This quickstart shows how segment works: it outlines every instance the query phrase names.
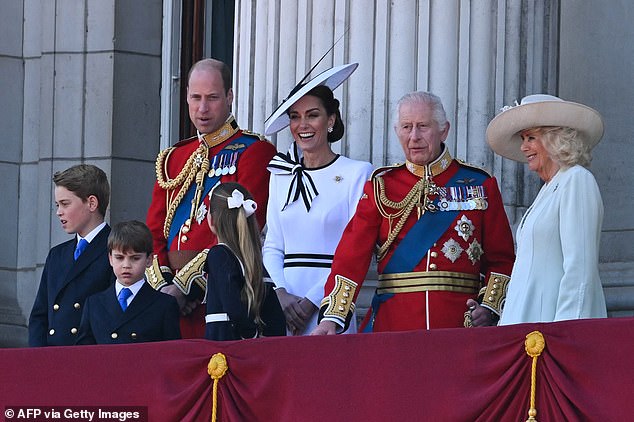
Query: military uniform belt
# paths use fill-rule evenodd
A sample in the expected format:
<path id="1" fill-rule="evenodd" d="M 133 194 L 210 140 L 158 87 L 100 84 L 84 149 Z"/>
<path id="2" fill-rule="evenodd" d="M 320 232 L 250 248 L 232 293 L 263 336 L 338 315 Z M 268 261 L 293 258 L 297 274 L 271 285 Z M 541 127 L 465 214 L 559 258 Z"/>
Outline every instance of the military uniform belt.
<path id="1" fill-rule="evenodd" d="M 461 293 L 478 294 L 481 285 L 479 276 L 467 273 L 440 271 L 429 271 L 427 272 L 414 272 L 402 273 L 382 274 L 378 276 L 377 294 L 434 291 L 447 291 Z"/>
<path id="2" fill-rule="evenodd" d="M 168 251 L 168 258 L 170 267 L 173 271 L 177 271 L 184 267 L 188 263 L 197 255 L 202 251 L 195 250 L 177 250 L 175 251 Z"/>

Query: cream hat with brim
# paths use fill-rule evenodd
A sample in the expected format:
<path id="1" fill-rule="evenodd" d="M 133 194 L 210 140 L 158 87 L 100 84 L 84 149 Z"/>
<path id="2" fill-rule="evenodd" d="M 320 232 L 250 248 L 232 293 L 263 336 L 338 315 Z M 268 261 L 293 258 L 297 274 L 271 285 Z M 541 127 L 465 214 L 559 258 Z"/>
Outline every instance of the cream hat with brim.
<path id="1" fill-rule="evenodd" d="M 325 85 L 332 90 L 336 88 L 348 78 L 358 67 L 358 63 L 350 63 L 329 69 L 321 73 L 299 88 L 295 87 L 290 94 L 265 122 L 264 135 L 271 135 L 285 128 L 290 122 L 287 112 L 290 107 L 302 97 L 314 88 L 320 85 Z"/>
<path id="2" fill-rule="evenodd" d="M 519 132 L 530 128 L 556 126 L 569 127 L 577 130 L 579 138 L 591 149 L 597 144 L 603 135 L 604 127 L 600 114 L 595 110 L 582 104 L 566 101 L 552 95 L 540 94 L 535 94 L 524 97 L 519 105 L 504 107 L 501 112 L 489 123 L 486 132 L 487 141 L 495 153 L 515 161 L 526 162 L 526 158 L 520 149 L 522 141 Z"/>

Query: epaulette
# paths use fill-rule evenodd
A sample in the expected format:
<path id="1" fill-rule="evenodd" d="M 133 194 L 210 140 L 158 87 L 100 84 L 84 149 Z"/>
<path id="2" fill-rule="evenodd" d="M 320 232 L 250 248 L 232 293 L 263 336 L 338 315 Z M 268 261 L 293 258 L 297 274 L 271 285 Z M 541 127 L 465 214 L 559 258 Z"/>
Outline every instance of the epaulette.
<path id="1" fill-rule="evenodd" d="M 476 166 L 459 159 L 455 160 L 462 166 L 467 167 L 473 170 L 484 174 L 488 177 L 492 177 L 492 176 L 484 167 Z"/>
<path id="2" fill-rule="evenodd" d="M 184 139 L 176 143 L 172 148 L 177 147 L 179 147 L 187 144 L 190 143 L 195 140 L 198 140 L 197 136 L 192 136 L 192 137 Z"/>
<path id="3" fill-rule="evenodd" d="M 258 133 L 252 132 L 248 130 L 242 129 L 242 133 L 245 135 L 255 137 L 262 141 L 266 141 L 269 142 L 265 137 L 265 136 Z"/>
<path id="4" fill-rule="evenodd" d="M 405 163 L 395 163 L 395 164 L 379 167 L 375 169 L 372 173 L 370 177 L 370 180 L 374 179 L 375 177 L 380 176 L 387 172 L 400 167 L 404 166 Z"/>

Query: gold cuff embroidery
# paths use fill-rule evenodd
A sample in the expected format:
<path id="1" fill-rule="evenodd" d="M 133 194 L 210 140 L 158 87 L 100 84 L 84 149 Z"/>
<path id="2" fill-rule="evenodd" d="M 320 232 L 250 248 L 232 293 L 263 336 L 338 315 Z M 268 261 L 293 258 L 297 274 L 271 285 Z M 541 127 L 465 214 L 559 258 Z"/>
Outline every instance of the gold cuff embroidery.
<path id="1" fill-rule="evenodd" d="M 351 280 L 340 275 L 335 275 L 335 285 L 331 293 L 322 300 L 321 307 L 326 306 L 322 317 L 331 317 L 345 322 L 349 313 L 354 312 L 355 306 L 353 301 L 358 284 Z"/>
<path id="2" fill-rule="evenodd" d="M 205 293 L 206 289 L 206 277 L 204 271 L 204 267 L 209 249 L 205 249 L 199 253 L 182 268 L 178 271 L 174 277 L 173 282 L 185 295 L 189 294 L 194 283 L 200 287 Z"/>
<path id="3" fill-rule="evenodd" d="M 145 274 L 147 281 L 155 290 L 159 290 L 168 284 L 163 275 L 163 273 L 172 273 L 171 268 L 164 266 L 160 266 L 157 255 L 154 255 L 153 258 L 152 265 L 145 270 Z"/>
<path id="4" fill-rule="evenodd" d="M 481 304 L 490 309 L 497 314 L 501 315 L 505 300 L 509 282 L 510 282 L 510 277 L 506 275 L 492 272 L 489 278 L 482 300 Z"/>

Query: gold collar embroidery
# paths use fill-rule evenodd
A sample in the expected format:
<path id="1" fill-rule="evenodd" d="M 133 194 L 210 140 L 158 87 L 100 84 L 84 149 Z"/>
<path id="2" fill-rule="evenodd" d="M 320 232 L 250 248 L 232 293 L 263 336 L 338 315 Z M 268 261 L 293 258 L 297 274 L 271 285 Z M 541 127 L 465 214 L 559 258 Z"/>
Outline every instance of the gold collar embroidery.
<path id="1" fill-rule="evenodd" d="M 239 129 L 236 121 L 233 115 L 230 115 L 226 122 L 219 129 L 212 133 L 202 134 L 198 133 L 198 139 L 206 144 L 208 148 L 212 148 L 218 145 L 233 136 Z"/>
<path id="2" fill-rule="evenodd" d="M 452 158 L 446 146 L 443 146 L 443 151 L 437 159 L 426 165 L 418 165 L 413 163 L 409 161 L 406 161 L 406 168 L 413 174 L 419 177 L 424 177 L 429 174 L 431 177 L 435 177 L 445 171 L 449 166 L 451 164 Z"/>

